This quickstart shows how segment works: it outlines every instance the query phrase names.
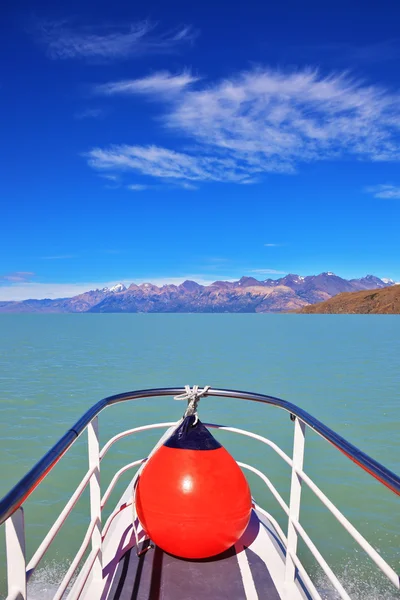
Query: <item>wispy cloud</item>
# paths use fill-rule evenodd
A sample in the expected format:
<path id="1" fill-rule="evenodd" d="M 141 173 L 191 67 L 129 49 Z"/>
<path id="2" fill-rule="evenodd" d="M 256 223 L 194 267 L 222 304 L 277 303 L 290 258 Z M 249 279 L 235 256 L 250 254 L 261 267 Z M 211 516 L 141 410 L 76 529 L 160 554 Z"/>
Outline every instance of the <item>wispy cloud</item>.
<path id="1" fill-rule="evenodd" d="M 94 91 L 99 94 L 109 95 L 124 94 L 174 94 L 182 92 L 182 90 L 199 81 L 199 78 L 192 75 L 189 71 L 185 71 L 179 74 L 174 75 L 166 71 L 161 71 L 140 79 L 135 79 L 112 82 L 96 86 Z"/>
<path id="2" fill-rule="evenodd" d="M 276 247 L 281 246 L 281 244 L 273 243 L 265 243 L 264 246 L 267 247 Z"/>
<path id="3" fill-rule="evenodd" d="M 396 186 L 391 184 L 381 184 L 379 185 L 367 187 L 365 191 L 372 194 L 375 198 L 388 199 L 400 199 L 400 186 Z"/>
<path id="4" fill-rule="evenodd" d="M 73 254 L 63 254 L 61 255 L 55 255 L 45 256 L 39 257 L 43 260 L 64 260 L 76 258 L 77 256 Z"/>
<path id="5" fill-rule="evenodd" d="M 150 186 L 142 184 L 131 184 L 133 185 L 128 185 L 127 188 L 128 189 L 132 191 L 141 191 L 148 190 Z"/>
<path id="6" fill-rule="evenodd" d="M 108 84 L 115 94 L 127 92 L 145 94 L 151 99 L 162 101 L 164 108 L 163 124 L 167 130 L 185 135 L 191 142 L 193 149 L 176 150 L 153 145 L 145 146 L 119 145 L 102 148 L 93 148 L 87 155 L 91 166 L 100 170 L 115 169 L 133 170 L 157 178 L 178 178 L 188 181 L 221 181 L 245 184 L 256 183 L 264 173 L 295 173 L 304 162 L 326 160 L 338 160 L 351 157 L 357 160 L 380 161 L 400 161 L 400 94 L 352 80 L 348 76 L 335 74 L 325 77 L 312 69 L 290 72 L 257 69 L 211 84 L 191 81 L 188 73 L 183 80 L 165 73 L 159 78 L 155 75 L 148 78 L 120 82 L 121 88 L 118 93 L 118 81 Z M 159 93 L 176 84 L 182 83 L 179 94 Z"/>
<path id="7" fill-rule="evenodd" d="M 192 155 L 157 146 L 138 146 L 116 145 L 105 149 L 95 148 L 87 153 L 89 165 L 99 170 L 116 169 L 128 171 L 132 170 L 147 175 L 166 180 L 173 179 L 196 181 L 231 181 L 239 183 L 246 181 L 248 168 L 228 157 Z"/>
<path id="8" fill-rule="evenodd" d="M 198 188 L 197 186 L 186 182 L 178 181 L 172 181 L 171 183 L 155 184 L 131 184 L 126 186 L 126 189 L 137 192 L 141 191 L 150 190 L 156 191 L 175 190 L 181 188 L 187 190 L 197 190 Z"/>
<path id="9" fill-rule="evenodd" d="M 249 272 L 261 275 L 274 274 L 286 274 L 287 272 L 288 271 L 284 271 L 272 269 L 254 269 Z"/>
<path id="10" fill-rule="evenodd" d="M 181 188 L 192 191 L 199 189 L 198 186 L 195 185 L 190 183 L 184 182 L 178 182 L 176 185 Z"/>
<path id="11" fill-rule="evenodd" d="M 30 281 L 35 274 L 36 273 L 24 271 L 16 271 L 18 272 L 7 273 L 9 274 L 0 275 L 0 285 L 5 282 L 8 283 L 24 283 Z"/>
<path id="12" fill-rule="evenodd" d="M 71 21 L 66 20 L 61 22 L 48 21 L 39 23 L 38 28 L 40 40 L 46 46 L 49 57 L 55 59 L 123 59 L 147 54 L 170 53 L 176 51 L 181 45 L 194 40 L 197 34 L 190 26 L 183 26 L 171 31 L 159 31 L 157 24 L 146 20 L 128 24 L 122 27 L 112 26 L 74 26 Z"/>
<path id="13" fill-rule="evenodd" d="M 19 301 L 29 299 L 42 299 L 47 298 L 52 299 L 72 297 L 90 290 L 101 289 L 105 287 L 109 287 L 119 282 L 97 282 L 75 283 L 61 283 L 55 282 L 43 283 L 15 282 L 14 285 L 0 286 L 0 301 Z"/>
<path id="14" fill-rule="evenodd" d="M 118 182 L 120 181 L 120 177 L 118 175 L 105 173 L 100 173 L 100 176 L 106 179 L 114 182 Z"/>
<path id="15" fill-rule="evenodd" d="M 104 109 L 100 108 L 89 108 L 76 113 L 75 113 L 74 117 L 79 120 L 88 119 L 96 119 L 104 117 L 105 113 Z"/>

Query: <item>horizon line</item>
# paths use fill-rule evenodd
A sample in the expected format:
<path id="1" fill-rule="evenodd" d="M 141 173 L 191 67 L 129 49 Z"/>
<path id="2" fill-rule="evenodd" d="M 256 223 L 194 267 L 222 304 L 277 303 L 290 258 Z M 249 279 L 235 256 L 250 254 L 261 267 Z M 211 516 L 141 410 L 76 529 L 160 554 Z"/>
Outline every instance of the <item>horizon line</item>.
<path id="1" fill-rule="evenodd" d="M 164 286 L 173 285 L 177 287 L 188 281 L 196 283 L 203 287 L 208 287 L 217 282 L 239 283 L 241 279 L 253 279 L 261 283 L 269 280 L 277 281 L 285 277 L 292 276 L 304 279 L 324 275 L 334 276 L 347 281 L 369 277 L 376 277 L 382 281 L 387 280 L 396 284 L 400 283 L 388 277 L 381 278 L 370 274 L 350 278 L 342 277 L 330 271 L 324 271 L 317 274 L 303 276 L 296 273 L 281 272 L 282 277 L 270 277 L 278 273 L 263 273 L 270 276 L 262 280 L 252 275 L 243 275 L 239 278 L 223 277 L 216 279 L 209 279 L 202 275 L 190 275 L 179 277 L 156 277 L 149 280 L 137 278 L 136 283 L 129 279 L 115 280 L 106 282 L 62 283 L 53 282 L 49 283 L 28 281 L 15 283 L 10 285 L 0 285 L 0 302 L 23 302 L 29 300 L 51 300 L 68 299 L 85 293 L 106 290 L 122 284 L 127 289 L 133 285 L 140 287 L 151 285 L 160 289 Z M 253 274 L 257 275 L 257 270 L 253 270 Z M 261 269 L 258 271 L 269 271 Z"/>

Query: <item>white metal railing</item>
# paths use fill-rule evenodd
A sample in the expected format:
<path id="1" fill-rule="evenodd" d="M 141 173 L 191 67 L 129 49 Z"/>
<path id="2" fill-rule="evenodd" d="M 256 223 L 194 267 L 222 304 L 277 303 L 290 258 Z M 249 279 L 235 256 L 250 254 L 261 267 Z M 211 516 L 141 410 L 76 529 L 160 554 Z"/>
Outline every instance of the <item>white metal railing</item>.
<path id="1" fill-rule="evenodd" d="M 66 519 L 72 511 L 89 482 L 96 468 L 92 468 L 87 472 L 82 480 L 49 531 L 29 562 L 27 566 L 27 580 L 29 580 L 37 566 L 44 556 L 58 533 L 62 527 Z"/>
<path id="2" fill-rule="evenodd" d="M 138 427 L 119 433 L 109 440 L 100 451 L 98 438 L 98 419 L 96 415 L 88 424 L 88 443 L 89 469 L 83 478 L 27 565 L 25 558 L 25 536 L 23 507 L 18 508 L 6 521 L 6 539 L 8 590 L 7 600 L 13 600 L 18 598 L 27 599 L 27 583 L 89 483 L 90 491 L 90 523 L 78 550 L 54 596 L 55 600 L 60 600 L 65 594 L 77 568 L 90 544 L 92 549 L 73 587 L 73 593 L 69 593 L 69 600 L 78 600 L 91 573 L 95 589 L 93 598 L 99 597 L 102 584 L 102 544 L 112 521 L 120 510 L 128 506 L 117 507 L 110 515 L 102 531 L 101 528 L 102 512 L 115 486 L 123 473 L 144 463 L 147 459 L 136 460 L 121 468 L 113 477 L 103 497 L 101 497 L 100 480 L 100 463 L 113 444 L 125 437 L 143 431 L 174 426 L 177 422 L 159 423 Z M 238 428 L 207 424 L 207 426 L 256 439 L 274 450 L 291 468 L 291 485 L 289 505 L 288 506 L 267 476 L 254 467 L 241 462 L 237 463 L 245 469 L 252 471 L 262 479 L 288 518 L 288 530 L 287 537 L 274 519 L 274 525 L 286 549 L 285 581 L 290 582 L 294 581 L 297 569 L 305 582 L 313 599 L 317 600 L 321 598 L 318 592 L 297 556 L 297 538 L 301 537 L 342 599 L 350 600 L 350 597 L 299 521 L 302 481 L 306 484 L 394 585 L 400 590 L 399 577 L 391 567 L 306 474 L 303 470 L 303 464 L 305 440 L 305 423 L 296 417 L 294 425 L 294 436 L 293 457 L 291 458 L 272 441 L 260 435 Z M 260 511 L 271 519 L 270 515 L 260 508 Z"/>
<path id="3" fill-rule="evenodd" d="M 15 513 L 9 517 L 5 525 L 6 542 L 7 564 L 7 571 L 8 593 L 7 600 L 13 600 L 21 597 L 25 600 L 27 593 L 27 584 L 25 555 L 26 551 L 25 543 L 24 510 L 20 506 Z"/>
<path id="4" fill-rule="evenodd" d="M 270 480 L 260 471 L 251 466 L 244 463 L 238 462 L 240 466 L 257 474 L 265 483 L 277 501 L 288 517 L 288 536 L 282 540 L 287 549 L 286 569 L 285 576 L 287 581 L 293 581 L 295 577 L 295 568 L 297 568 L 304 578 L 304 570 L 297 556 L 297 535 L 300 535 L 338 593 L 343 600 L 351 600 L 349 596 L 338 579 L 304 529 L 299 521 L 301 494 L 301 482 L 304 481 L 321 501 L 355 540 L 364 550 L 396 587 L 400 588 L 398 575 L 390 566 L 305 473 L 302 469 L 305 443 L 305 424 L 296 418 L 295 425 L 293 460 L 273 442 L 265 437 L 237 428 L 206 424 L 209 427 L 232 432 L 256 439 L 272 448 L 292 469 L 292 482 L 289 507 Z M 102 452 L 102 457 L 114 443 L 122 438 L 142 430 L 170 426 L 175 423 L 160 423 L 126 431 L 116 435 L 109 441 Z M 130 468 L 144 461 L 143 460 L 132 463 L 123 468 L 117 473 L 106 492 L 108 498 L 116 482 L 121 474 Z"/>

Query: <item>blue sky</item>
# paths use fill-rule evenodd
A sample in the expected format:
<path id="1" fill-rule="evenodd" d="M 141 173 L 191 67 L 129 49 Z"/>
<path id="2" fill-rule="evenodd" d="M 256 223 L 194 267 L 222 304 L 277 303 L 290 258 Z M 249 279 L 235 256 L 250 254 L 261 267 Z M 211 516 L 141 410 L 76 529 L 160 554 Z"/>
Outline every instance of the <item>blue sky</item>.
<path id="1" fill-rule="evenodd" d="M 290 272 L 305 275 L 331 270 L 343 277 L 358 277 L 370 273 L 400 281 L 400 169 L 400 5 L 392 1 L 328 3 L 292 0 L 234 3 L 230 1 L 106 2 L 61 2 L 16 0 L 2 10 L 0 25 L 1 182 L 0 300 L 65 296 L 116 282 L 179 282 L 189 277 L 202 282 L 252 275 L 262 279 Z"/>

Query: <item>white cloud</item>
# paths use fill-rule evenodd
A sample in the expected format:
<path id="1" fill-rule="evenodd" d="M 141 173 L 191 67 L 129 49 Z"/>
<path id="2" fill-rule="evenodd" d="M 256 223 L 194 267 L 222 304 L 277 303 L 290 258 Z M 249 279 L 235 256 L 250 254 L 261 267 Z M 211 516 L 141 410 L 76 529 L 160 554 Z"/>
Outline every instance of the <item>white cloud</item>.
<path id="1" fill-rule="evenodd" d="M 176 80 L 177 87 L 181 84 L 180 94 L 159 93 L 172 87 L 177 77 L 166 73 L 151 76 L 147 78 L 107 84 L 114 92 L 146 93 L 151 98 L 165 103 L 164 127 L 188 138 L 193 147 L 180 152 L 157 146 L 137 146 L 123 145 L 93 149 L 88 154 L 91 166 L 102 169 L 115 168 L 131 169 L 158 178 L 178 177 L 191 181 L 225 181 L 245 184 L 256 183 L 261 175 L 267 173 L 295 173 L 301 163 L 320 160 L 339 160 L 350 156 L 358 160 L 381 161 L 400 161 L 400 95 L 376 86 L 357 82 L 344 75 L 321 76 L 316 69 L 290 72 L 256 69 L 215 83 L 191 86 L 190 75 L 186 74 L 187 80 Z"/>
<path id="2" fill-rule="evenodd" d="M 281 245 L 282 244 L 272 243 L 265 243 L 264 246 L 267 247 L 276 247 Z"/>
<path id="3" fill-rule="evenodd" d="M 250 156 L 252 161 L 267 171 L 269 162 L 275 158 L 289 166 L 301 161 L 335 157 L 347 153 L 374 159 L 389 155 L 400 159 L 399 143 L 394 144 L 393 135 L 400 132 L 399 96 L 393 96 L 376 87 L 357 84 L 343 76 L 320 77 L 317 72 L 309 70 L 287 74 L 276 71 L 263 71 L 259 70 L 240 74 L 237 78 L 224 81 L 205 90 L 185 93 L 167 116 L 167 125 L 184 131 L 209 145 L 230 150 L 243 158 Z"/>
<path id="4" fill-rule="evenodd" d="M 13 272 L 2 275 L 0 275 L 0 284 L 5 281 L 8 283 L 21 283 L 30 281 L 35 274 L 36 273 L 25 271 L 16 271 L 18 272 Z"/>
<path id="5" fill-rule="evenodd" d="M 197 186 L 190 183 L 184 182 L 178 182 L 176 185 L 176 186 L 187 190 L 194 191 L 200 188 Z"/>
<path id="6" fill-rule="evenodd" d="M 143 191 L 149 189 L 150 186 L 141 184 L 131 184 L 133 185 L 128 185 L 127 188 L 128 189 L 132 191 Z"/>
<path id="7" fill-rule="evenodd" d="M 85 292 L 89 290 L 100 289 L 104 287 L 110 287 L 118 282 L 111 282 L 65 283 L 17 283 L 13 285 L 4 286 L 0 286 L 0 301 L 35 299 L 42 299 L 46 298 L 53 299 L 71 297 Z"/>
<path id="8" fill-rule="evenodd" d="M 125 80 L 107 83 L 100 85 L 95 88 L 95 92 L 106 95 L 127 94 L 173 94 L 180 93 L 184 89 L 196 82 L 200 79 L 191 75 L 189 71 L 185 71 L 179 74 L 174 75 L 166 71 L 161 71 L 140 79 Z"/>
<path id="9" fill-rule="evenodd" d="M 55 255 L 45 256 L 39 257 L 43 260 L 61 260 L 72 259 L 77 258 L 77 255 L 71 254 L 66 254 L 62 255 Z"/>
<path id="10" fill-rule="evenodd" d="M 39 33 L 41 41 L 47 46 L 48 55 L 54 59 L 73 59 L 77 58 L 96 59 L 121 59 L 145 54 L 168 53 L 177 49 L 181 44 L 192 41 L 197 35 L 190 26 L 184 26 L 172 31 L 157 33 L 155 31 L 157 24 L 146 21 L 131 23 L 123 27 L 97 27 L 93 26 L 75 27 L 68 21 L 60 22 L 43 22 L 39 24 Z"/>
<path id="11" fill-rule="evenodd" d="M 391 184 L 380 184 L 382 185 L 371 186 L 366 188 L 366 192 L 373 194 L 374 198 L 389 199 L 400 199 L 400 186 L 396 186 Z"/>
<path id="12" fill-rule="evenodd" d="M 157 146 L 139 146 L 117 145 L 106 149 L 94 148 L 87 155 L 90 166 L 100 170 L 115 169 L 128 171 L 133 170 L 143 174 L 166 180 L 213 181 L 223 181 L 227 179 L 238 183 L 247 178 L 247 169 L 229 158 L 202 156 L 193 156 L 189 154 L 178 152 Z"/>
<path id="13" fill-rule="evenodd" d="M 181 188 L 187 190 L 197 190 L 198 188 L 197 186 L 190 183 L 179 181 L 174 181 L 167 183 L 150 185 L 146 184 L 131 184 L 126 186 L 126 189 L 137 192 L 149 190 L 156 191 L 175 190 Z"/>
<path id="14" fill-rule="evenodd" d="M 284 271 L 272 269 L 254 269 L 249 272 L 259 274 L 261 275 L 266 274 L 286 274 L 287 272 L 288 271 Z"/>
<path id="15" fill-rule="evenodd" d="M 120 179 L 118 175 L 105 173 L 101 173 L 100 176 L 108 180 L 115 182 L 119 182 Z"/>

